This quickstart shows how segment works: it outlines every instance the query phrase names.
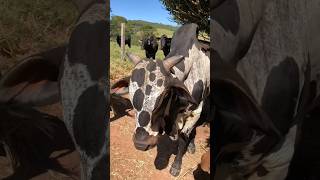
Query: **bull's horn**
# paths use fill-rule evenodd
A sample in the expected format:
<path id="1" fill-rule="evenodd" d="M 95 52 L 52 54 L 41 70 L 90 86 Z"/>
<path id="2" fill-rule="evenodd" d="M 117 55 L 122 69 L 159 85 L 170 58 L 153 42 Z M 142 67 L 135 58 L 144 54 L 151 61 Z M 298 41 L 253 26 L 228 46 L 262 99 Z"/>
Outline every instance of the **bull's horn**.
<path id="1" fill-rule="evenodd" d="M 182 55 L 175 55 L 177 56 L 173 56 L 163 61 L 164 67 L 167 71 L 170 71 L 171 68 L 178 63 L 184 58 Z"/>
<path id="2" fill-rule="evenodd" d="M 134 65 L 138 64 L 141 60 L 141 58 L 135 55 L 130 53 L 126 53 L 127 57 L 134 63 Z"/>

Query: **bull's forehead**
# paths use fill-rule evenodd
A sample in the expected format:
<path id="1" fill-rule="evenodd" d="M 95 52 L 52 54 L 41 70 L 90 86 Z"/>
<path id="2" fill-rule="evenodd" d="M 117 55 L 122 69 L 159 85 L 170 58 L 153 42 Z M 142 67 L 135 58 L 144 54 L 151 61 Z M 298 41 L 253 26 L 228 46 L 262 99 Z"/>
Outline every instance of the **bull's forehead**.
<path id="1" fill-rule="evenodd" d="M 132 73 L 129 88 L 130 99 L 134 107 L 137 111 L 137 118 L 139 118 L 140 114 L 144 114 L 148 113 L 150 115 L 144 115 L 144 117 L 151 117 L 151 113 L 155 107 L 157 101 L 164 90 L 165 89 L 166 73 L 163 68 L 162 62 L 159 60 L 151 60 L 147 59 L 142 61 L 138 63 Z M 140 124 L 145 124 L 144 122 Z"/>

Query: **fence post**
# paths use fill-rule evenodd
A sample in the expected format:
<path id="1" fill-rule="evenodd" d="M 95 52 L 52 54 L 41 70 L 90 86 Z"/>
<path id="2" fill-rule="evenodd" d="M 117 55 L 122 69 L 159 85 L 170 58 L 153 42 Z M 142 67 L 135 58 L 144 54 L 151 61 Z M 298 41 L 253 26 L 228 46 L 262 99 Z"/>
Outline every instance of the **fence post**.
<path id="1" fill-rule="evenodd" d="M 121 60 L 124 60 L 125 58 L 125 23 L 121 23 Z"/>

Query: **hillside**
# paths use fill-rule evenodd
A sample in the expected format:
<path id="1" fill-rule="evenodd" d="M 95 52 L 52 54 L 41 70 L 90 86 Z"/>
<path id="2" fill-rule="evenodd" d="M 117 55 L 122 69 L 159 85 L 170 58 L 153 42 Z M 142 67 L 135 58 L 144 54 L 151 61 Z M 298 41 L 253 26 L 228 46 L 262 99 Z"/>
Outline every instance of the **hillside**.
<path id="1" fill-rule="evenodd" d="M 153 34 L 159 37 L 164 34 L 168 36 L 168 37 L 172 37 L 172 36 L 174 32 L 178 27 L 163 24 L 159 23 L 150 22 L 142 20 L 128 20 L 124 17 L 115 15 L 111 16 L 110 31 L 111 29 L 110 35 L 111 41 L 115 41 L 116 40 L 116 36 L 120 34 L 121 30 L 121 23 L 125 23 L 126 25 L 125 31 L 126 36 L 130 34 L 132 43 L 138 46 L 140 45 L 139 40 L 143 39 L 144 37 L 148 35 Z"/>
<path id="2" fill-rule="evenodd" d="M 167 25 L 159 23 L 150 22 L 141 20 L 128 20 L 128 24 L 136 29 L 139 29 L 144 26 L 150 26 L 154 28 L 155 29 L 154 34 L 158 37 L 159 37 L 164 34 L 165 34 L 169 37 L 171 37 L 176 29 L 178 29 L 179 28 L 174 26 L 168 25 Z"/>
<path id="3" fill-rule="evenodd" d="M 167 25 L 159 23 L 150 22 L 141 20 L 128 20 L 128 23 L 132 24 L 138 27 L 140 26 L 149 25 L 155 27 L 153 28 L 162 29 L 166 29 L 171 31 L 175 31 L 178 27 L 169 25 Z"/>

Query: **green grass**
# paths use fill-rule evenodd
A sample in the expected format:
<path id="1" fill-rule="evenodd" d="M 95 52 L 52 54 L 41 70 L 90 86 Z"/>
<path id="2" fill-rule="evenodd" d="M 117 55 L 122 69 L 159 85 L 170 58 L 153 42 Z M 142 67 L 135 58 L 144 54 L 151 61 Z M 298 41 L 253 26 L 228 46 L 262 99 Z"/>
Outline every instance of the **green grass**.
<path id="1" fill-rule="evenodd" d="M 134 66 L 133 64 L 129 59 L 121 60 L 121 50 L 117 43 L 113 41 L 110 41 L 110 77 L 111 81 L 119 79 L 130 75 L 132 70 L 133 70 Z M 141 47 L 136 45 L 132 45 L 129 49 L 127 45 L 126 48 L 126 52 L 129 52 L 139 56 L 139 57 L 144 58 L 145 58 L 145 52 Z M 156 55 L 156 59 L 160 59 L 162 60 L 164 58 L 163 51 L 159 49 Z"/>

